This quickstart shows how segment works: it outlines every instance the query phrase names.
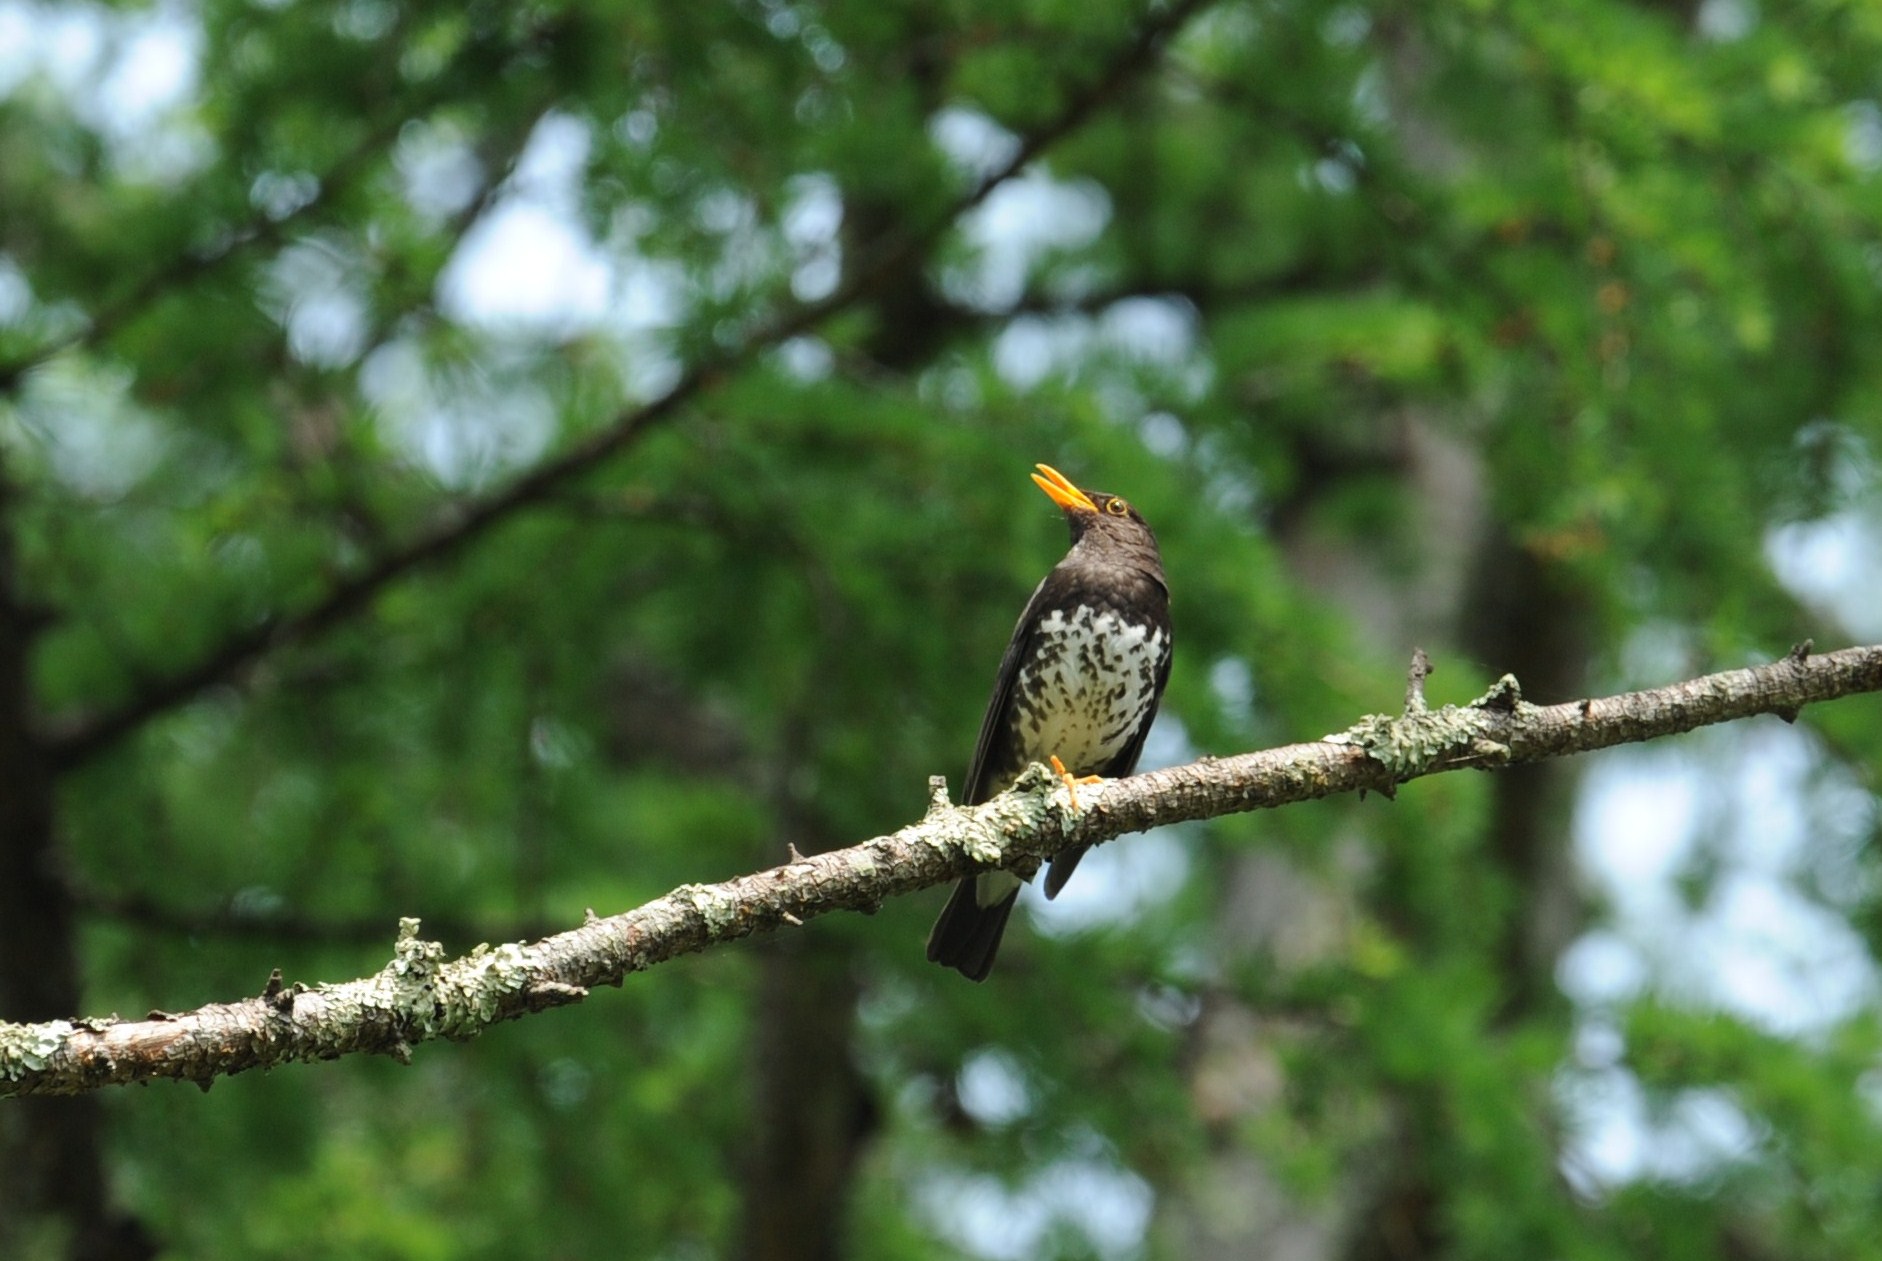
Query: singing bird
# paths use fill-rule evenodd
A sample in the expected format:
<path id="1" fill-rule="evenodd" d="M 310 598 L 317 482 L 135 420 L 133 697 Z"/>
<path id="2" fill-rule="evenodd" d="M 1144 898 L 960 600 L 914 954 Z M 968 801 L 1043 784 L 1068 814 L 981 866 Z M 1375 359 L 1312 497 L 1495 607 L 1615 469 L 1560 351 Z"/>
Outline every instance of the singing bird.
<path id="1" fill-rule="evenodd" d="M 1173 649 L 1168 588 L 1154 534 L 1134 507 L 1117 495 L 1080 489 L 1055 469 L 1040 463 L 1032 479 L 1061 509 L 1070 528 L 1072 547 L 1037 587 L 1020 617 L 1001 663 L 964 786 L 962 804 L 980 804 L 1008 789 L 1030 763 L 1052 761 L 1067 776 L 1127 776 L 1137 763 L 1169 675 Z M 960 881 L 931 932 L 926 957 L 979 982 L 988 975 L 1022 883 L 1019 876 L 995 869 Z M 1064 849 L 1049 860 L 1044 885 L 1047 898 L 1056 896 L 1086 852 L 1083 846 Z"/>

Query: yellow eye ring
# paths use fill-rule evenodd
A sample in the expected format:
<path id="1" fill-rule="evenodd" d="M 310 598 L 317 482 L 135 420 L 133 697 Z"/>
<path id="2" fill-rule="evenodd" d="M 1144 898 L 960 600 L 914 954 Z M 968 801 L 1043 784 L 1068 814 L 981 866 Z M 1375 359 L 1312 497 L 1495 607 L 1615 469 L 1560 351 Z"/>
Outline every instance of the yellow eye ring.
<path id="1" fill-rule="evenodd" d="M 1106 503 L 1105 508 L 1108 513 L 1117 516 L 1125 516 L 1129 510 L 1125 501 L 1117 498 L 1111 498 Z"/>

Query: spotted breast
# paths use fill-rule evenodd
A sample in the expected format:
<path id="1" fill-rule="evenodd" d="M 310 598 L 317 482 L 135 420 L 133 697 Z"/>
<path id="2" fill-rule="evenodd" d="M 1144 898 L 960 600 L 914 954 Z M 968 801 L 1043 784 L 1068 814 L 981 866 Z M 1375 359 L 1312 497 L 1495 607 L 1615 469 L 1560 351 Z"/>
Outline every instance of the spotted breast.
<path id="1" fill-rule="evenodd" d="M 1073 774 L 1101 773 L 1132 740 L 1157 700 L 1160 680 L 1169 651 L 1169 638 L 1163 627 L 1149 621 L 1130 621 L 1116 611 L 1083 605 L 1051 610 L 1039 621 L 1034 654 L 1019 665 L 1013 695 L 1020 765 L 1004 778 L 1010 780 L 1028 762 L 1057 756 Z"/>

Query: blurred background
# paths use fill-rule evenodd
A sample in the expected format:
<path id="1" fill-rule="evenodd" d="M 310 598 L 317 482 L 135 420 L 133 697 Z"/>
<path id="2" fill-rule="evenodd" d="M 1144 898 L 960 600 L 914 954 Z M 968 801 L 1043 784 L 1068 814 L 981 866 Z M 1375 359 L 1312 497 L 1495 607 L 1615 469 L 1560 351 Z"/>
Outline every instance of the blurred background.
<path id="1" fill-rule="evenodd" d="M 1058 513 L 1026 480 L 1034 460 L 1135 501 L 1159 533 L 1174 592 L 1178 658 L 1146 766 L 1312 738 L 1399 703 L 1413 646 L 1434 655 L 1433 701 L 1463 701 L 1509 670 L 1534 701 L 1563 701 L 1882 636 L 1882 11 L 1867 3 L 1626 0 L 736 3 L 0 3 L 0 1017 L 169 1010 L 378 969 L 404 915 L 454 950 L 524 937 L 891 829 L 920 816 L 930 773 L 959 781 L 1012 619 L 1066 542 Z M 1882 709 L 1867 697 L 1595 757 L 1165 830 L 1099 850 L 1056 904 L 1028 894 L 992 980 L 978 987 L 921 959 L 942 891 L 675 963 L 569 1008 L 394 1063 L 364 1059 L 0 1108 L 0 1254 L 26 1258 L 1282 1258 L 1858 1258 L 1882 1255 L 1882 1029 L 1873 1010 L 1882 909 L 1874 792 Z M 969 190 L 1037 143 L 1034 160 L 953 219 Z"/>

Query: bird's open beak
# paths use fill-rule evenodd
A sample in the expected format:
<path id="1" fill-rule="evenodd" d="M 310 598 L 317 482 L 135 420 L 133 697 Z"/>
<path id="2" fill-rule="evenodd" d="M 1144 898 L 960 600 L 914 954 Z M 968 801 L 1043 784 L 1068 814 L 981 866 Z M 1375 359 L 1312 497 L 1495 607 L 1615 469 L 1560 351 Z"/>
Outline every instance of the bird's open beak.
<path id="1" fill-rule="evenodd" d="M 1087 495 L 1056 469 L 1042 463 L 1035 466 L 1040 471 L 1032 474 L 1032 480 L 1057 504 L 1063 509 L 1097 513 L 1097 506 Z"/>

